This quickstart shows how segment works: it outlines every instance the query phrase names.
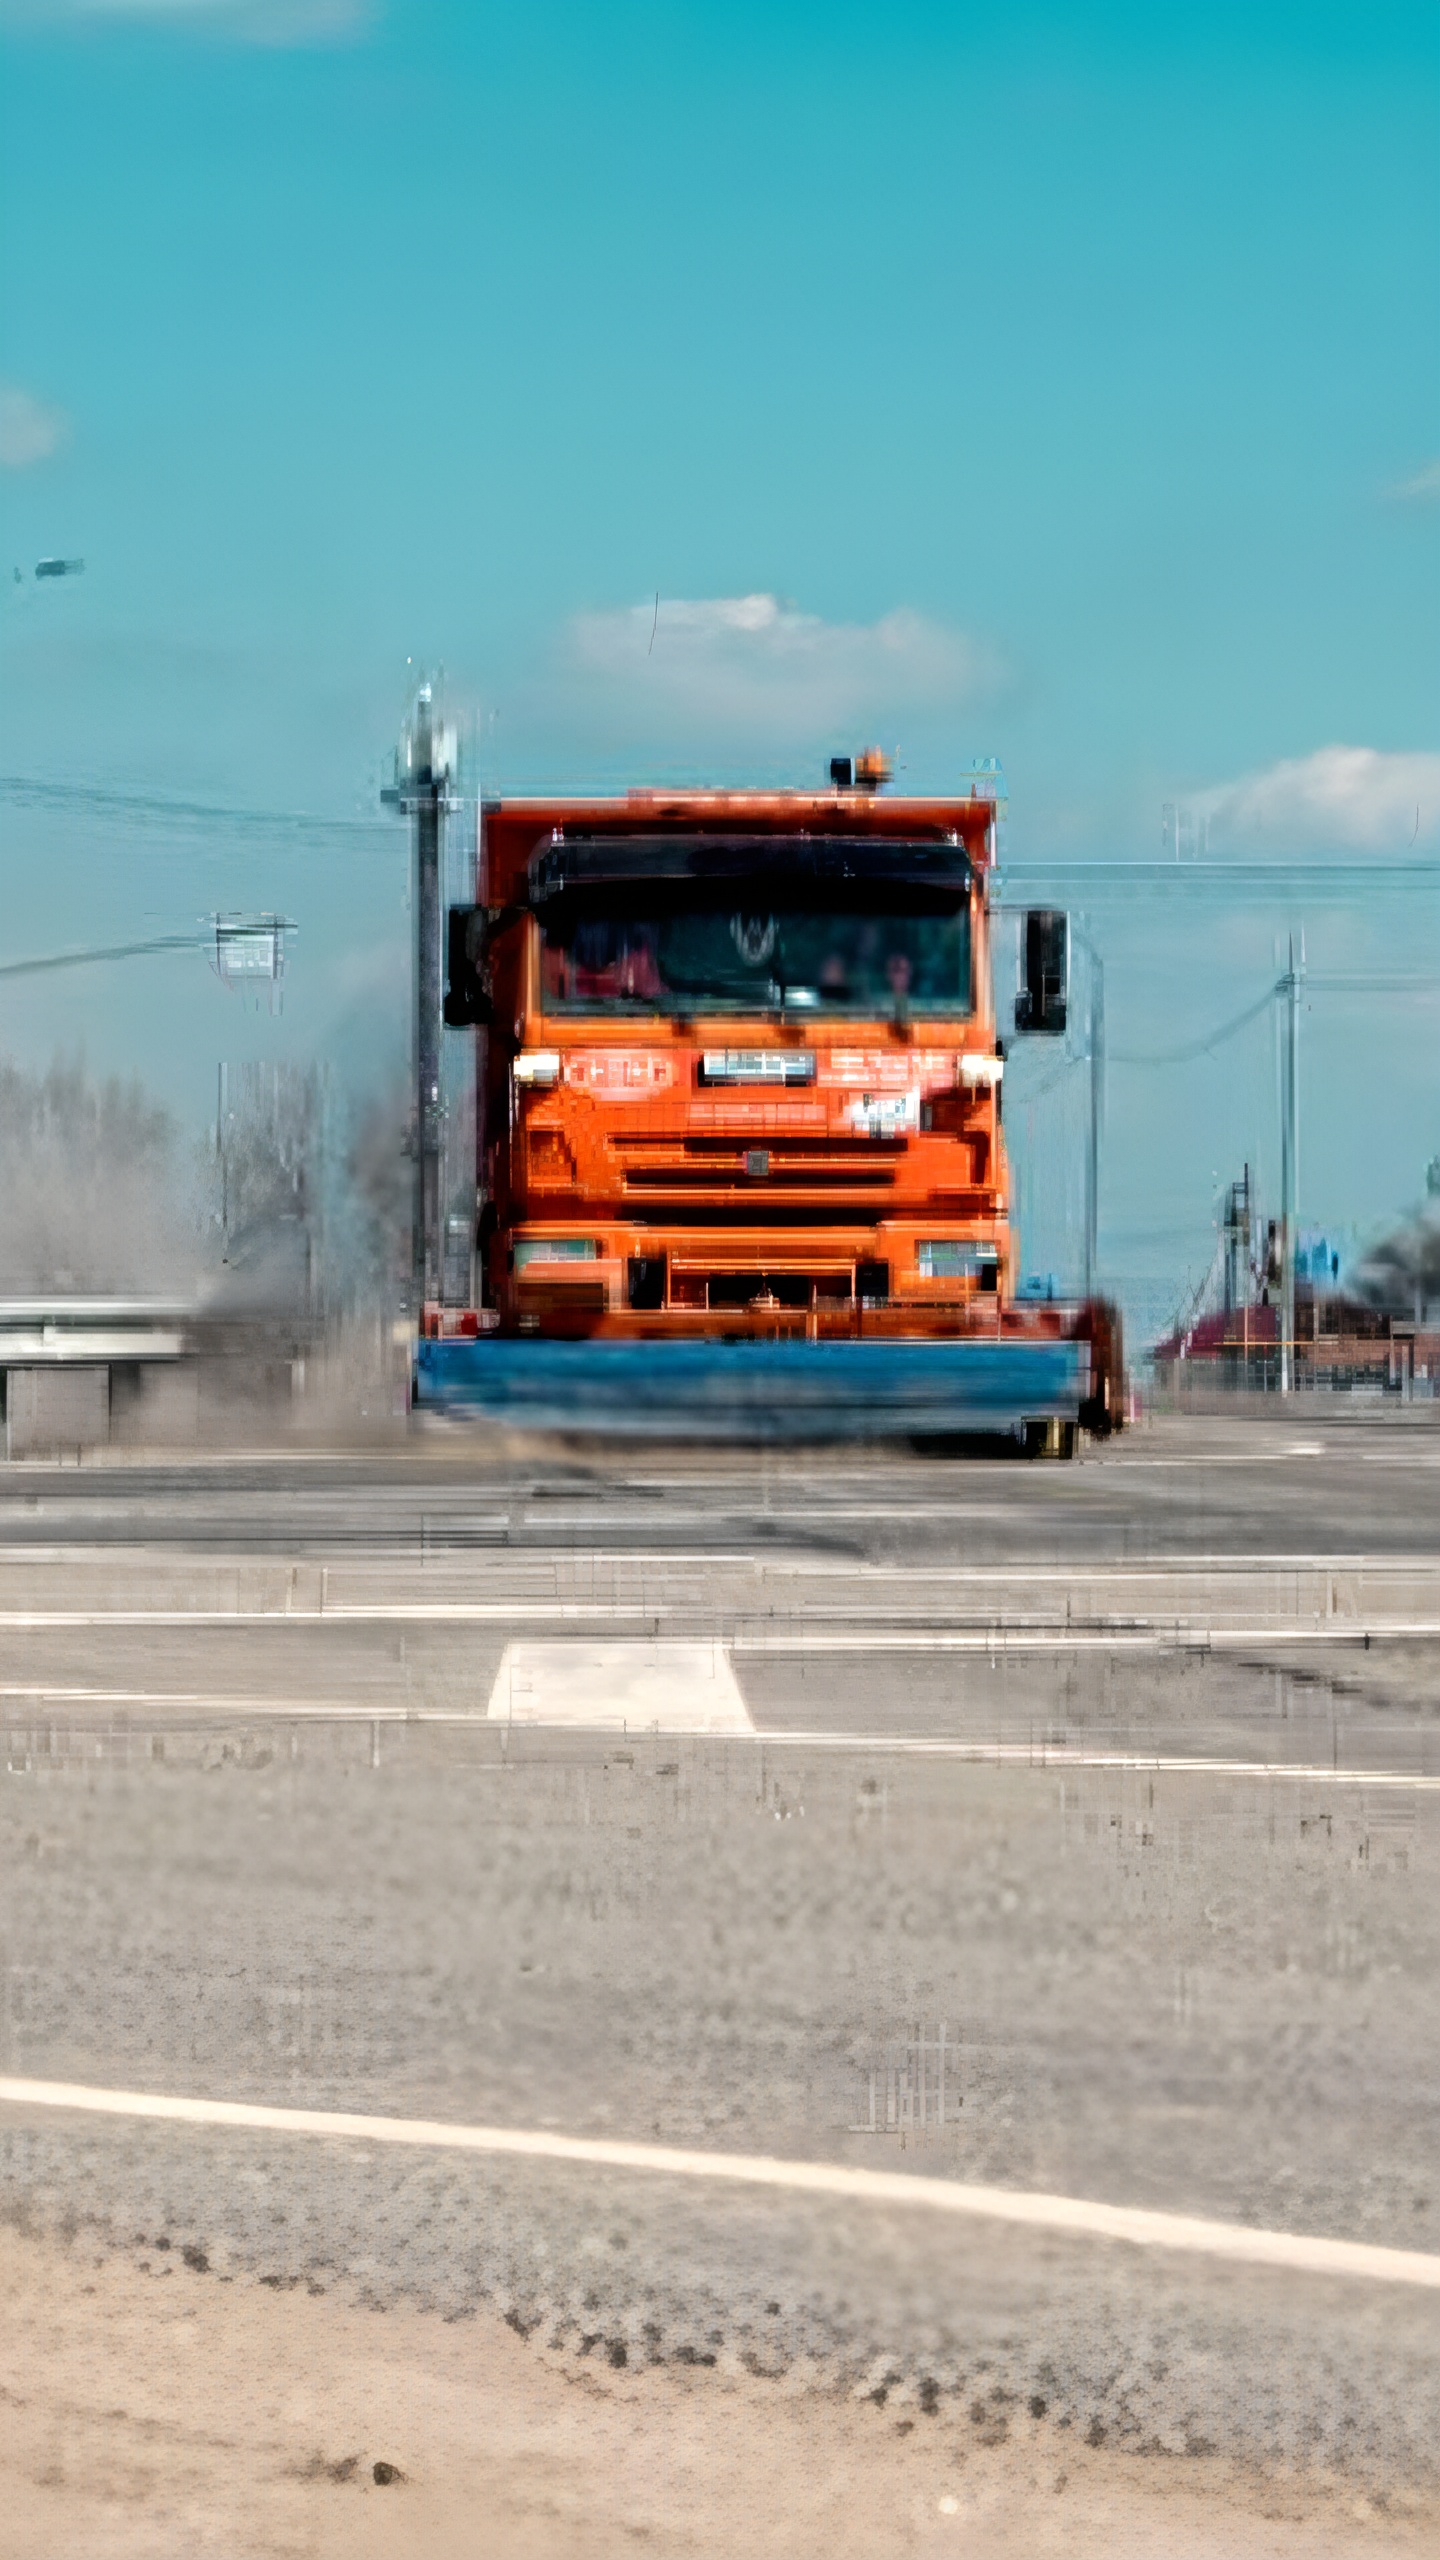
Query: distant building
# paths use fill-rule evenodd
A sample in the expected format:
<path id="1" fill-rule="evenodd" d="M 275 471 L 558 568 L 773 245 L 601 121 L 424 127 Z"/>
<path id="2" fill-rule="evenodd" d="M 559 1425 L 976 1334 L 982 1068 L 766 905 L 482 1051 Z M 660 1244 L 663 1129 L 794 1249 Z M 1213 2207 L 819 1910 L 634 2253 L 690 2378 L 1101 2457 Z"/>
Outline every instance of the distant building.
<path id="1" fill-rule="evenodd" d="M 1302 1232 L 1296 1252 L 1295 1383 L 1299 1387 L 1428 1395 L 1440 1394 L 1440 1196 L 1433 1196 L 1417 1212 L 1368 1248 L 1340 1277 L 1346 1261 L 1336 1241 L 1318 1232 Z M 1162 1386 L 1279 1388 L 1280 1362 L 1277 1249 L 1273 1229 L 1252 1261 L 1248 1180 L 1228 1196 L 1221 1248 L 1196 1308 L 1152 1350 L 1156 1379 Z"/>

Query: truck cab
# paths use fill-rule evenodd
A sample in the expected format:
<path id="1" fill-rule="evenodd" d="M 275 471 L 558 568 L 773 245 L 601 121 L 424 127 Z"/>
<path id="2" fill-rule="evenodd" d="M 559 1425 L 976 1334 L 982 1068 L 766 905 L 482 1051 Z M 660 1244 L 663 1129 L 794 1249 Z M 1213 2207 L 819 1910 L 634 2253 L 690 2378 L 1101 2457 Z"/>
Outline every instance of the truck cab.
<path id="1" fill-rule="evenodd" d="M 482 1022 L 477 1078 L 480 1293 L 492 1326 L 507 1334 L 744 1337 L 996 1333 L 1015 1295 L 1002 1112 L 1003 1060 L 992 985 L 989 898 L 995 839 L 994 794 L 940 800 L 894 797 L 843 777 L 824 793 L 630 793 L 606 800 L 489 802 L 482 810 L 477 907 L 452 912 L 449 1019 Z"/>

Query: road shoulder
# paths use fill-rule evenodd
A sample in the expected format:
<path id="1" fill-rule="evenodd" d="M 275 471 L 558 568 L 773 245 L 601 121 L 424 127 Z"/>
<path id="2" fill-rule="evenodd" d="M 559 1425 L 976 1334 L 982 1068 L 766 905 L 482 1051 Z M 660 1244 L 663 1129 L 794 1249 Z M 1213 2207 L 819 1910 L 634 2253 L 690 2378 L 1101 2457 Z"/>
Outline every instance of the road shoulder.
<path id="1" fill-rule="evenodd" d="M 372 2311 L 302 2285 L 279 2291 L 157 2246 L 123 2257 L 0 2231 L 0 2454 L 8 2487 L 0 2533 L 2 2560 L 84 2549 L 92 2560 L 151 2560 L 243 2548 L 251 2560 L 424 2554 L 435 2560 L 616 2560 L 647 2541 L 679 2559 L 868 2560 L 877 2551 L 1022 2560 L 1165 2550 L 1168 2560 L 1343 2560 L 1360 2551 L 1389 2560 L 1434 2549 L 1437 2514 L 1418 2505 L 1383 2507 L 1346 2482 L 1261 2480 L 1217 2459 L 1121 2455 L 1077 2442 L 1019 2409 L 966 2442 L 923 2408 L 841 2401 L 792 2373 L 782 2385 L 738 2369 L 679 2373 L 548 2354 L 543 2336 L 523 2339 L 495 2313 L 453 2322 L 410 2310 Z"/>

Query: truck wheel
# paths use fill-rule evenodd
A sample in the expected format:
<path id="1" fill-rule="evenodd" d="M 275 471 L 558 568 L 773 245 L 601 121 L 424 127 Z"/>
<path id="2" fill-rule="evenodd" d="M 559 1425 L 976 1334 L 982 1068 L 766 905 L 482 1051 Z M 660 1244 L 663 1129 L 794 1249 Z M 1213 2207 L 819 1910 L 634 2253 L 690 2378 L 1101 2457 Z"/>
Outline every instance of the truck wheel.
<path id="1" fill-rule="evenodd" d="M 1074 1459 L 1077 1441 L 1077 1427 L 1074 1421 L 1052 1417 L 1027 1421 L 1024 1427 L 1023 1450 L 1028 1460 L 1049 1457 L 1064 1461 Z"/>

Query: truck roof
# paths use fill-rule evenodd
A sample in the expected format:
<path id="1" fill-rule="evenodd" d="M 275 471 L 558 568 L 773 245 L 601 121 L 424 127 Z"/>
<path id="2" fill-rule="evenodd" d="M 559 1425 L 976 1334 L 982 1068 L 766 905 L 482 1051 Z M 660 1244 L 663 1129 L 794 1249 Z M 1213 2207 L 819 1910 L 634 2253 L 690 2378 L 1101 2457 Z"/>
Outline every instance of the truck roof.
<path id="1" fill-rule="evenodd" d="M 941 798 L 907 797 L 858 788 L 814 791 L 749 791 L 637 789 L 603 797 L 499 799 L 482 802 L 488 894 L 497 901 L 520 895 L 536 845 L 554 833 L 632 833 L 640 823 L 649 835 L 690 830 L 764 834 L 787 832 L 907 840 L 959 837 L 977 873 L 989 868 L 996 803 L 993 793 Z"/>

